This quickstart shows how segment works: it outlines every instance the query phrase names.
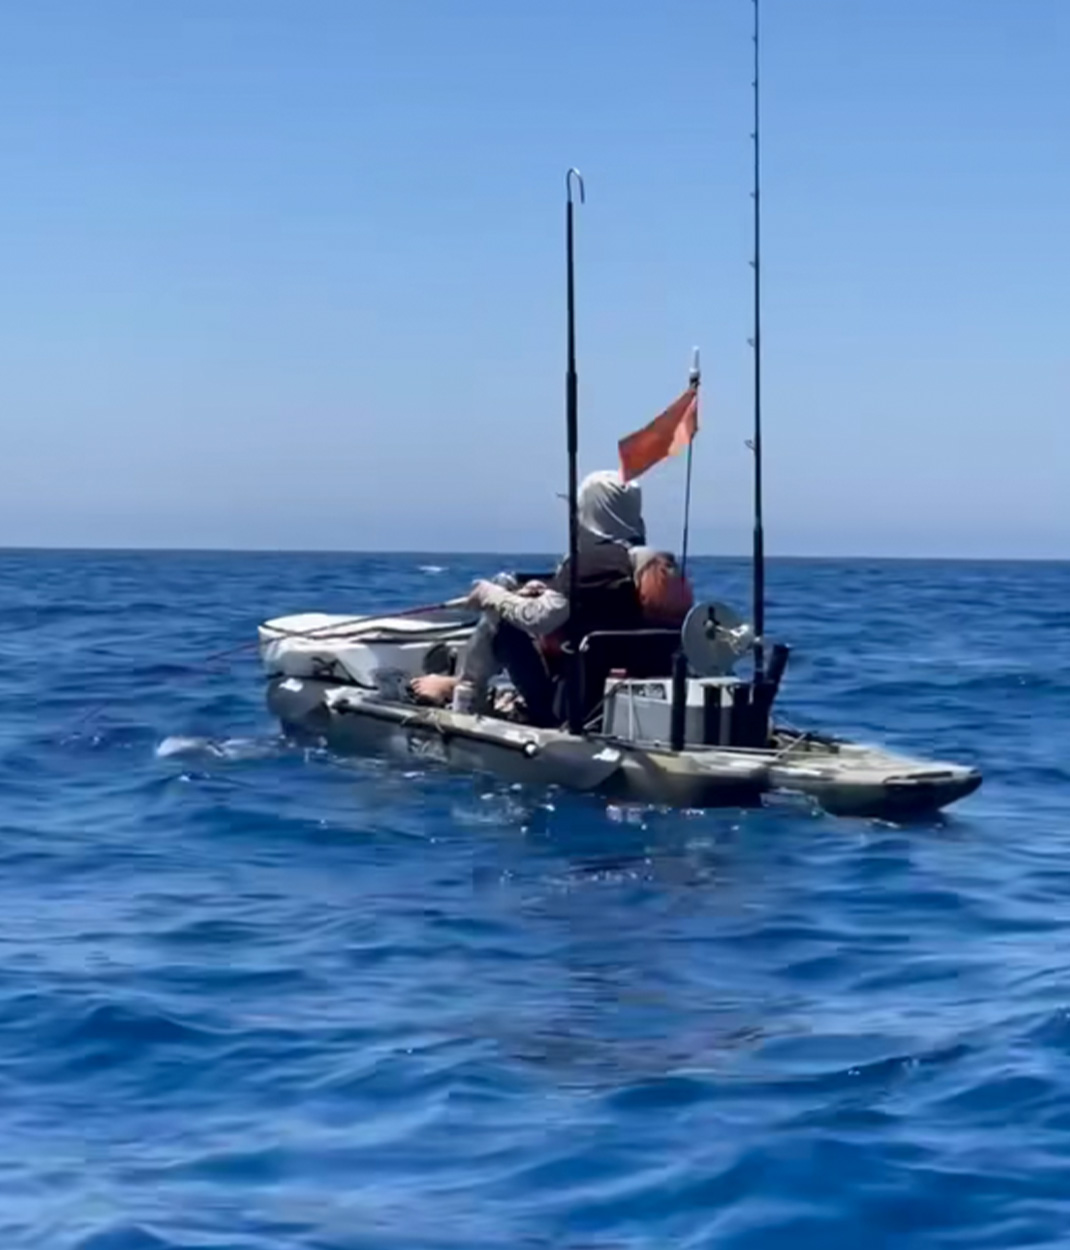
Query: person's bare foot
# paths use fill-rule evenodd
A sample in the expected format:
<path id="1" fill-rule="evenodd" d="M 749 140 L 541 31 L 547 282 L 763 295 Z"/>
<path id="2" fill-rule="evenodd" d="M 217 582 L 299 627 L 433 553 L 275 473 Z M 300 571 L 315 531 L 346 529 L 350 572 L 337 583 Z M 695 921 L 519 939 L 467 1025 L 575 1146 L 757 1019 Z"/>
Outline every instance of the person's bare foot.
<path id="1" fill-rule="evenodd" d="M 416 695 L 427 702 L 440 706 L 445 706 L 451 699 L 458 681 L 458 677 L 442 674 L 427 674 L 414 679 L 411 683 L 411 688 Z"/>

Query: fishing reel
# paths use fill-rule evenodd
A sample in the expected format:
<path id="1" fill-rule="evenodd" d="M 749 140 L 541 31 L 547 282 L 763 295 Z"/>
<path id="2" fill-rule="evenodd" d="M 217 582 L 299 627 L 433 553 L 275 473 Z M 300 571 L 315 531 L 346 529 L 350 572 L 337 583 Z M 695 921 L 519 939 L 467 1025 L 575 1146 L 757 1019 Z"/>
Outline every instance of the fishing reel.
<path id="1" fill-rule="evenodd" d="M 728 605 L 715 601 L 696 603 L 688 613 L 681 630 L 681 643 L 683 652 L 692 671 L 699 677 L 727 676 L 732 674 L 738 661 L 753 649 L 756 639 L 753 627 Z"/>

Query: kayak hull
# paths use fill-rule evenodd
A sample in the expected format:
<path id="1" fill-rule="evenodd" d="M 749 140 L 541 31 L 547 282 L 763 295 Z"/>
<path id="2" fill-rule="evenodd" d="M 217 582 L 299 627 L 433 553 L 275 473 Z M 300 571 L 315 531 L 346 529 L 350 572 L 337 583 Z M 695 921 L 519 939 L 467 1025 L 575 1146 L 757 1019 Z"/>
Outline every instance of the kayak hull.
<path id="1" fill-rule="evenodd" d="M 983 783 L 979 770 L 958 764 L 922 761 L 877 748 L 813 737 L 801 751 L 784 750 L 770 769 L 770 780 L 775 791 L 803 793 L 831 814 L 901 820 L 908 820 L 927 816 L 972 795 Z"/>
<path id="2" fill-rule="evenodd" d="M 315 737 L 339 755 L 383 754 L 410 761 L 443 765 L 458 771 L 489 773 L 507 782 L 597 792 L 607 797 L 677 807 L 757 806 L 768 786 L 766 761 L 717 751 L 698 763 L 685 753 L 629 747 L 596 739 L 576 739 L 564 731 L 538 729 L 490 717 L 466 715 L 378 699 L 361 690 L 301 679 L 287 678 L 274 680 L 268 685 L 267 706 L 287 731 L 298 737 Z"/>
<path id="3" fill-rule="evenodd" d="M 558 730 L 542 730 L 491 717 L 467 715 L 384 698 L 372 691 L 345 684 L 291 676 L 273 678 L 267 686 L 267 706 L 286 731 L 294 737 L 319 740 L 339 755 L 380 755 L 472 773 L 488 773 L 510 783 L 560 787 L 614 799 L 681 808 L 752 807 L 777 793 L 803 795 L 833 815 L 906 820 L 933 813 L 976 791 L 982 780 L 978 771 L 957 765 L 925 763 L 868 747 L 812 737 L 776 742 L 767 750 L 701 747 L 675 752 L 663 747 L 596 737 L 578 738 Z"/>

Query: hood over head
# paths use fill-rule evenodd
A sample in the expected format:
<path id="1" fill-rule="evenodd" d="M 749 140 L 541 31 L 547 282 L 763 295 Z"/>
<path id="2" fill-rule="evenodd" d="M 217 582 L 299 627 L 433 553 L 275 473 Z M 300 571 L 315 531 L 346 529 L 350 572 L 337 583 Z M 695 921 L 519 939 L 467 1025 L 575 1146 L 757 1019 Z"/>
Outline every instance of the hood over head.
<path id="1" fill-rule="evenodd" d="M 581 527 L 596 537 L 631 547 L 645 542 L 645 525 L 642 515 L 642 495 L 640 487 L 634 482 L 622 483 L 616 471 L 603 470 L 588 474 L 578 488 L 578 520 Z"/>

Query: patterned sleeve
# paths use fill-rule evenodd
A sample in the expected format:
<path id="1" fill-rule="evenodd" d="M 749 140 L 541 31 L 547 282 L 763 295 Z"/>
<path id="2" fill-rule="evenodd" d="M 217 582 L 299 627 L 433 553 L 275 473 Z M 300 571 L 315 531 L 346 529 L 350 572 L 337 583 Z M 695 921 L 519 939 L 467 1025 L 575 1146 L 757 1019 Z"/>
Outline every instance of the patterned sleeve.
<path id="1" fill-rule="evenodd" d="M 530 634 L 539 636 L 553 633 L 565 623 L 569 614 L 568 599 L 556 589 L 549 588 L 537 596 L 528 597 L 513 593 L 499 586 L 492 586 L 486 591 L 485 606 L 494 610 L 505 620 Z"/>

